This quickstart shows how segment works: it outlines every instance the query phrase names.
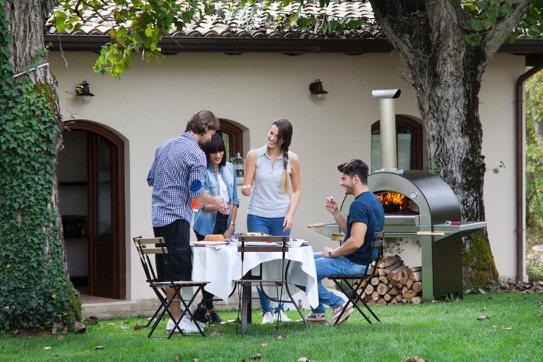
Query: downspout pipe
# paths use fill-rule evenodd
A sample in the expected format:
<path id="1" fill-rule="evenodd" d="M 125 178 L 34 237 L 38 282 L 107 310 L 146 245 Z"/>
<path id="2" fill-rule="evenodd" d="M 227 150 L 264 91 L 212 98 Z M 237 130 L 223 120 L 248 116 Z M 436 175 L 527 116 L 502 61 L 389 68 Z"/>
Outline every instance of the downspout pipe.
<path id="1" fill-rule="evenodd" d="M 515 131 L 516 147 L 516 207 L 517 211 L 516 218 L 516 265 L 517 281 L 524 281 L 524 264 L 525 260 L 524 245 L 524 230 L 525 222 L 524 191 L 525 186 L 524 177 L 525 170 L 524 163 L 524 145 L 525 141 L 524 134 L 524 119 L 525 111 L 524 100 L 525 94 L 524 85 L 525 81 L 543 69 L 543 63 L 534 67 L 519 77 L 516 84 L 516 127 Z"/>

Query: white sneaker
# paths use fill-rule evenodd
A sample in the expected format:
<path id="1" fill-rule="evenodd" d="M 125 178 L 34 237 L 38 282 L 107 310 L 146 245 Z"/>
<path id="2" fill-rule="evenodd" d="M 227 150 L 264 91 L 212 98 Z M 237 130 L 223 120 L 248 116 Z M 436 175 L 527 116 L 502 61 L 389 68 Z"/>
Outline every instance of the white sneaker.
<path id="1" fill-rule="evenodd" d="M 273 316 L 271 312 L 266 312 L 263 316 L 262 324 L 272 324 L 274 320 Z"/>
<path id="2" fill-rule="evenodd" d="M 166 331 L 170 332 L 173 328 L 174 328 L 175 324 L 173 320 L 169 319 L 169 320 L 166 327 Z M 175 331 L 178 332 L 178 330 Z"/>
<path id="3" fill-rule="evenodd" d="M 196 325 L 189 317 L 186 316 L 185 315 L 179 324 L 179 326 L 183 332 L 184 333 L 199 333 L 198 327 Z M 200 328 L 203 330 L 206 326 L 199 323 Z"/>
<path id="4" fill-rule="evenodd" d="M 281 321 L 285 323 L 292 322 L 294 321 L 290 319 L 289 319 L 284 312 L 285 311 L 280 310 L 278 313 L 274 314 L 273 319 L 276 321 L 280 320 Z"/>

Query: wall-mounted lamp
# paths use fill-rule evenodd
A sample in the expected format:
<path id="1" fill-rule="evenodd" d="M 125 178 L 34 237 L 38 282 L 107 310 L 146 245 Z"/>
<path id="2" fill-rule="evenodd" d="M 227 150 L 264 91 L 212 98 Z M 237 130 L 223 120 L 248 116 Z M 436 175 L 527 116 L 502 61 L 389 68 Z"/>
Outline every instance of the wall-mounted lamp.
<path id="1" fill-rule="evenodd" d="M 78 98 L 81 103 L 86 104 L 90 103 L 94 94 L 91 93 L 89 88 L 89 84 L 85 79 L 82 83 L 77 85 L 76 88 L 76 94 Z"/>
<path id="2" fill-rule="evenodd" d="M 322 99 L 324 94 L 328 94 L 328 92 L 324 90 L 322 86 L 322 82 L 318 79 L 317 79 L 309 85 L 309 89 L 312 95 L 317 98 L 320 99 Z"/>

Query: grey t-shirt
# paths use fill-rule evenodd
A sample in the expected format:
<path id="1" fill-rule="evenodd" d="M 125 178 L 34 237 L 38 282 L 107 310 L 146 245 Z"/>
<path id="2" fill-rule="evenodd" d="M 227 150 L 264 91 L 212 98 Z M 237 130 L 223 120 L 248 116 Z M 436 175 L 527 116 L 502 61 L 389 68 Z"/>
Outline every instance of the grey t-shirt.
<path id="1" fill-rule="evenodd" d="M 266 145 L 256 151 L 258 151 L 255 174 L 253 184 L 253 190 L 248 205 L 248 214 L 269 218 L 274 218 L 285 217 L 289 210 L 290 206 L 290 199 L 288 195 L 284 195 L 281 185 L 282 176 L 284 171 L 284 158 L 283 153 L 279 156 L 272 167 L 270 158 L 266 152 Z M 290 166 L 291 153 L 289 150 L 288 157 L 287 171 L 289 175 L 289 183 L 290 181 L 290 175 L 292 172 Z"/>

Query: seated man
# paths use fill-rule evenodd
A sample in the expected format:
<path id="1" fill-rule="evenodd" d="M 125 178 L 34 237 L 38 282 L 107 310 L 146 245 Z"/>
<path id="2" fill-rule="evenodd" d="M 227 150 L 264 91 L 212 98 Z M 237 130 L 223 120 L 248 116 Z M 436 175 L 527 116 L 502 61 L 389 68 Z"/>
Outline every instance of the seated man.
<path id="1" fill-rule="evenodd" d="M 347 218 L 341 213 L 335 200 L 331 197 L 326 198 L 326 208 L 334 217 L 338 225 L 345 234 L 344 240 L 341 246 L 335 249 L 325 247 L 321 253 L 315 253 L 315 259 L 318 284 L 319 306 L 311 311 L 306 320 L 310 322 L 321 323 L 326 323 L 325 310 L 325 304 L 335 309 L 332 318 L 328 324 L 335 324 L 339 316 L 338 324 L 344 322 L 353 311 L 352 303 L 340 317 L 340 313 L 346 302 L 342 299 L 322 286 L 322 279 L 335 274 L 363 274 L 371 256 L 371 244 L 373 240 L 374 233 L 383 229 L 384 223 L 384 212 L 380 201 L 369 189 L 367 185 L 368 167 L 362 160 L 354 159 L 338 166 L 338 170 L 342 173 L 340 185 L 344 188 L 346 194 L 352 194 L 355 198 L 350 207 L 349 213 Z"/>

